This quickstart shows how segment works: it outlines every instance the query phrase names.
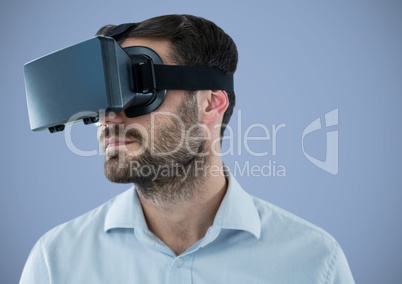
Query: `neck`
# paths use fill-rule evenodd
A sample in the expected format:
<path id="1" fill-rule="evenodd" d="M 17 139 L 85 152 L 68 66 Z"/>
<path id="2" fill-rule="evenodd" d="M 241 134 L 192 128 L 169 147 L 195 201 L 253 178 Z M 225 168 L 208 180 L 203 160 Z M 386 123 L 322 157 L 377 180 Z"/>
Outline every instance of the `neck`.
<path id="1" fill-rule="evenodd" d="M 220 159 L 218 161 L 209 163 L 202 173 L 202 180 L 199 176 L 197 181 L 192 182 L 186 179 L 188 183 L 184 182 L 177 184 L 176 190 L 182 190 L 185 186 L 192 187 L 190 193 L 185 196 L 178 197 L 174 200 L 167 198 L 154 198 L 144 195 L 144 190 L 138 189 L 139 196 L 147 223 L 150 230 L 178 255 L 182 253 L 205 235 L 208 229 L 212 224 L 226 191 L 227 185 L 226 179 L 222 167 L 222 163 Z M 211 167 L 219 168 L 221 171 L 210 171 Z M 157 192 L 164 192 L 162 188 Z"/>

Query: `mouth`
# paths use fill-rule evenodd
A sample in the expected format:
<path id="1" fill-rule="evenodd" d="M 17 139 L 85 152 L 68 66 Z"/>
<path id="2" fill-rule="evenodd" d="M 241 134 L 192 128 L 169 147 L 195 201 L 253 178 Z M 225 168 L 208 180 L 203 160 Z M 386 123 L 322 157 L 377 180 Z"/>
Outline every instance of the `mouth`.
<path id="1" fill-rule="evenodd" d="M 135 141 L 128 140 L 123 138 L 113 137 L 109 137 L 111 138 L 105 138 L 105 148 L 106 150 L 110 150 L 118 148 L 125 147 L 135 142 Z"/>

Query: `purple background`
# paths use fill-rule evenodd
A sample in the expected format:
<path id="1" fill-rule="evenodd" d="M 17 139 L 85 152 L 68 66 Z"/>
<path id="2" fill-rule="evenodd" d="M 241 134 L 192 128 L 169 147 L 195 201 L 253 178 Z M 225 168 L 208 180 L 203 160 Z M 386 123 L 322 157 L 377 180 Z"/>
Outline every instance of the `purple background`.
<path id="1" fill-rule="evenodd" d="M 261 166 L 273 161 L 286 167 L 286 177 L 236 177 L 247 191 L 282 207 L 322 227 L 337 239 L 345 251 L 357 283 L 401 283 L 402 251 L 401 239 L 402 225 L 400 218 L 401 183 L 400 162 L 402 155 L 400 146 L 402 78 L 402 2 L 394 0 L 326 1 L 231 1 L 155 1 L 97 1 L 3 0 L 0 5 L 1 48 L 0 57 L 0 100 L 2 121 L 0 179 L 0 283 L 16 283 L 30 250 L 39 237 L 53 227 L 89 211 L 130 186 L 112 184 L 103 177 L 103 156 L 82 157 L 71 152 L 67 146 L 63 134 L 34 133 L 30 131 L 26 107 L 23 74 L 23 63 L 92 37 L 99 27 L 106 24 L 139 21 L 161 14 L 188 13 L 202 16 L 215 22 L 231 35 L 238 45 L 240 60 L 236 77 L 237 111 L 241 111 L 241 130 L 238 113 L 232 118 L 231 127 L 243 136 L 248 126 L 258 123 L 268 126 L 286 124 L 277 136 L 277 153 L 273 156 L 271 141 L 255 141 L 249 143 L 254 151 L 269 151 L 269 156 L 257 157 L 248 154 L 244 145 L 235 140 L 235 155 L 223 157 L 229 167 L 247 162 Z M 339 109 L 339 174 L 334 176 L 316 167 L 304 157 L 301 147 L 302 132 L 309 123 L 333 109 Z M 95 126 L 76 125 L 73 129 L 73 143 L 82 150 L 98 150 Z M 324 129 L 305 139 L 306 149 L 311 155 L 324 159 L 326 135 Z M 261 136 L 262 132 L 256 129 L 249 135 Z"/>

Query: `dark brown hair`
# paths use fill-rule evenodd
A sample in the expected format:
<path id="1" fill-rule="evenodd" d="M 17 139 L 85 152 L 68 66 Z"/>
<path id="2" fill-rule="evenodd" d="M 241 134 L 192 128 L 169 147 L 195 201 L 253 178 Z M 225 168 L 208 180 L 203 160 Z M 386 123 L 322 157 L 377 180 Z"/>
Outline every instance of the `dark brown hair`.
<path id="1" fill-rule="evenodd" d="M 166 15 L 156 17 L 143 21 L 134 29 L 127 34 L 123 40 L 126 38 L 137 37 L 151 38 L 168 40 L 171 45 L 171 49 L 170 55 L 172 60 L 179 65 L 208 66 L 217 68 L 224 72 L 235 72 L 237 65 L 238 55 L 236 46 L 232 38 L 214 23 L 203 18 L 190 15 Z M 235 103 L 235 92 L 228 92 L 229 105 L 223 117 L 221 131 L 222 136 L 232 114 Z M 96 35 L 104 35 L 113 30 L 117 26 L 110 25 L 102 27 Z"/>

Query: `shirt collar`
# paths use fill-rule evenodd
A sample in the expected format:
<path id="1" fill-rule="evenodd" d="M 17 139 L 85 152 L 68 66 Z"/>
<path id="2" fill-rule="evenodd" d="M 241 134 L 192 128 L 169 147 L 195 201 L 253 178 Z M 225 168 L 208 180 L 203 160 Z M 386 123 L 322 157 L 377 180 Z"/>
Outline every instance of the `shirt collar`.
<path id="1" fill-rule="evenodd" d="M 259 214 L 252 197 L 247 193 L 244 190 L 230 172 L 227 173 L 228 185 L 227 191 L 215 218 L 213 226 L 217 226 L 226 229 L 241 230 L 249 232 L 255 236 L 258 239 L 261 233 L 261 222 Z"/>
<path id="2" fill-rule="evenodd" d="M 142 211 L 142 207 L 139 200 L 134 186 L 128 190 L 117 196 L 112 202 L 108 211 L 106 215 L 104 226 L 105 232 L 117 228 L 147 228 L 146 222 Z"/>
<path id="3" fill-rule="evenodd" d="M 243 189 L 231 173 L 227 173 L 228 185 L 227 191 L 215 217 L 213 226 L 225 229 L 241 230 L 249 232 L 259 239 L 261 232 L 261 221 L 252 197 L 247 193 Z M 140 228 L 147 231 L 147 227 L 140 202 L 134 187 L 121 194 L 116 197 L 111 204 L 106 216 L 104 226 L 105 232 L 115 228 Z"/>

